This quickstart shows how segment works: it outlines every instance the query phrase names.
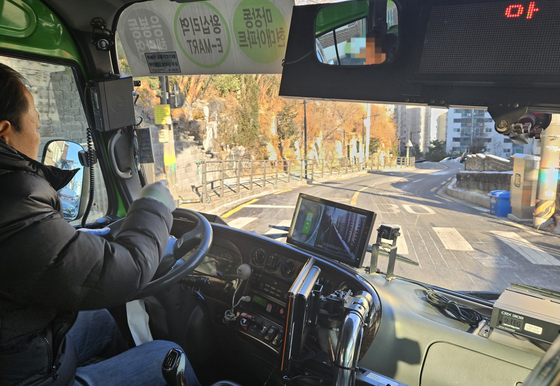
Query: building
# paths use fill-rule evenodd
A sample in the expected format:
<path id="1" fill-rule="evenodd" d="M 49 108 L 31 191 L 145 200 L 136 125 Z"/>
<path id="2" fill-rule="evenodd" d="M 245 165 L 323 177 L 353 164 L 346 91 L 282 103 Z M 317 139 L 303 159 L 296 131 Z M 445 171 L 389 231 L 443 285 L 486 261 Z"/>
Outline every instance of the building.
<path id="1" fill-rule="evenodd" d="M 495 155 L 506 158 L 516 153 L 532 154 L 532 145 L 519 145 L 514 143 L 508 138 L 498 133 L 494 129 L 494 122 L 488 112 L 483 110 L 453 108 L 448 111 L 447 115 L 446 144 L 448 153 L 459 155 L 465 152 L 474 153 L 486 153 Z"/>
<path id="2" fill-rule="evenodd" d="M 425 153 L 429 148 L 431 135 L 430 134 L 431 108 L 423 106 L 420 107 L 416 106 L 407 106 L 405 113 L 405 134 L 406 142 L 411 141 L 413 145 L 418 145 L 421 153 Z"/>
<path id="3" fill-rule="evenodd" d="M 442 141 L 446 142 L 447 136 L 447 117 L 448 113 L 444 111 L 444 113 L 439 114 L 436 119 L 436 138 L 438 141 Z"/>

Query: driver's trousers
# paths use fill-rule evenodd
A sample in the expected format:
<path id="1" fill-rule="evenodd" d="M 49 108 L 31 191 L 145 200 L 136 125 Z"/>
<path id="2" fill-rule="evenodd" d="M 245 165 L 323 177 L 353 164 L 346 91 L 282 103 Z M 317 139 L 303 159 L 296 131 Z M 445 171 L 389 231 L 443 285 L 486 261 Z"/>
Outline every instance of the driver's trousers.
<path id="1" fill-rule="evenodd" d="M 74 386 L 108 386 L 113 385 L 118 386 L 167 385 L 162 375 L 161 365 L 168 351 L 172 348 L 179 348 L 180 346 L 173 342 L 158 340 L 148 342 L 134 348 L 124 351 L 125 346 L 116 322 L 107 310 L 81 311 L 75 323 L 68 333 L 76 349 L 78 361 L 78 366 Z M 187 361 L 186 372 L 188 386 L 200 386 L 191 366 Z"/>

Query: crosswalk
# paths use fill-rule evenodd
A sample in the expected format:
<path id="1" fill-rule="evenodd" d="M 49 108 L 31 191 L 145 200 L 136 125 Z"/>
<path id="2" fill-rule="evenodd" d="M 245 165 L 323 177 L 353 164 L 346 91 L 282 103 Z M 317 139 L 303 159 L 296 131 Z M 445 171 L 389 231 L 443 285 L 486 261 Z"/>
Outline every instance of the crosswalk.
<path id="1" fill-rule="evenodd" d="M 512 267 L 517 265 L 510 260 L 514 255 L 531 264 L 543 266 L 560 266 L 560 258 L 552 255 L 545 250 L 523 238 L 518 232 L 494 231 L 482 232 L 474 237 L 472 231 L 450 227 L 435 227 L 411 230 L 401 226 L 401 235 L 397 240 L 398 253 L 417 260 L 427 255 L 441 256 L 446 264 L 455 262 L 462 266 L 457 254 L 464 253 L 480 264 L 486 266 Z M 264 234 L 281 242 L 285 242 L 287 232 L 278 228 L 289 227 L 292 220 L 283 220 L 274 224 L 277 228 L 269 228 Z M 230 226 L 238 229 L 253 230 L 256 217 L 239 217 L 228 222 Z M 443 256 L 447 252 L 448 256 L 447 261 Z M 372 235 L 372 242 L 376 236 Z M 492 247 L 492 251 L 486 251 Z"/>

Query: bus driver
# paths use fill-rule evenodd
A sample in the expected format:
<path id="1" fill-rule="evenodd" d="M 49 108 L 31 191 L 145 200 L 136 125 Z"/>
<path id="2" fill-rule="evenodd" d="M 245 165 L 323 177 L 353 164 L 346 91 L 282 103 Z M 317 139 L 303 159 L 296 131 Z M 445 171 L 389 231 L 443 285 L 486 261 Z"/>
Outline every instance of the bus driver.
<path id="1" fill-rule="evenodd" d="M 40 138 L 39 130 L 40 124 L 32 95 L 26 88 L 24 78 L 8 66 L 0 64 L 0 342 L 0 385 L 165 385 L 160 365 L 169 350 L 178 345 L 165 341 L 152 341 L 126 351 L 116 322 L 105 308 L 125 303 L 147 284 L 152 277 L 164 252 L 169 235 L 175 203 L 168 189 L 161 181 L 144 187 L 139 198 L 132 203 L 119 234 L 113 242 L 85 232 L 79 232 L 64 220 L 57 192 L 71 180 L 75 172 L 42 165 L 37 160 Z M 190 386 L 200 384 L 188 363 L 186 379 Z M 84 366 L 93 357 L 106 359 L 97 363 Z"/>

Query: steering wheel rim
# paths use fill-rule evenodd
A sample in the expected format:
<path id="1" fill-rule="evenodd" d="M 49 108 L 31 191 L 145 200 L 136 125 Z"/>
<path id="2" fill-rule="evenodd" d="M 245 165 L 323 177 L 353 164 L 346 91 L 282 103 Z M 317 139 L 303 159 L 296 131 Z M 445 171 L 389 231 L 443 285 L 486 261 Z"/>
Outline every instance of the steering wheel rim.
<path id="1" fill-rule="evenodd" d="M 191 274 L 198 265 L 202 262 L 208 251 L 212 242 L 213 234 L 211 226 L 208 220 L 199 213 L 191 210 L 181 208 L 174 212 L 174 217 L 179 217 L 196 222 L 195 228 L 184 234 L 178 239 L 173 248 L 173 256 L 175 260 L 174 264 L 159 277 L 153 279 L 142 289 L 134 296 L 134 299 L 140 299 L 154 294 L 178 282 L 187 275 Z M 192 250 L 195 249 L 193 254 L 185 260 L 183 257 Z M 163 258 L 160 265 L 164 262 Z"/>
<path id="2" fill-rule="evenodd" d="M 172 257 L 174 258 L 170 265 L 169 260 L 169 255 L 163 257 L 154 276 L 151 281 L 134 296 L 131 300 L 144 298 L 152 295 L 179 281 L 184 277 L 192 273 L 197 266 L 202 262 L 211 245 L 213 236 L 212 228 L 209 222 L 203 215 L 188 209 L 180 208 L 173 212 L 174 219 L 179 218 L 186 219 L 195 222 L 196 226 L 191 230 L 180 237 L 174 245 Z M 109 225 L 111 232 L 105 237 L 112 241 L 117 235 L 125 219 L 125 218 L 116 221 Z M 182 257 L 195 248 L 196 248 L 193 254 L 185 261 Z M 164 273 L 159 276 L 161 269 L 162 263 L 168 265 L 163 269 Z"/>

